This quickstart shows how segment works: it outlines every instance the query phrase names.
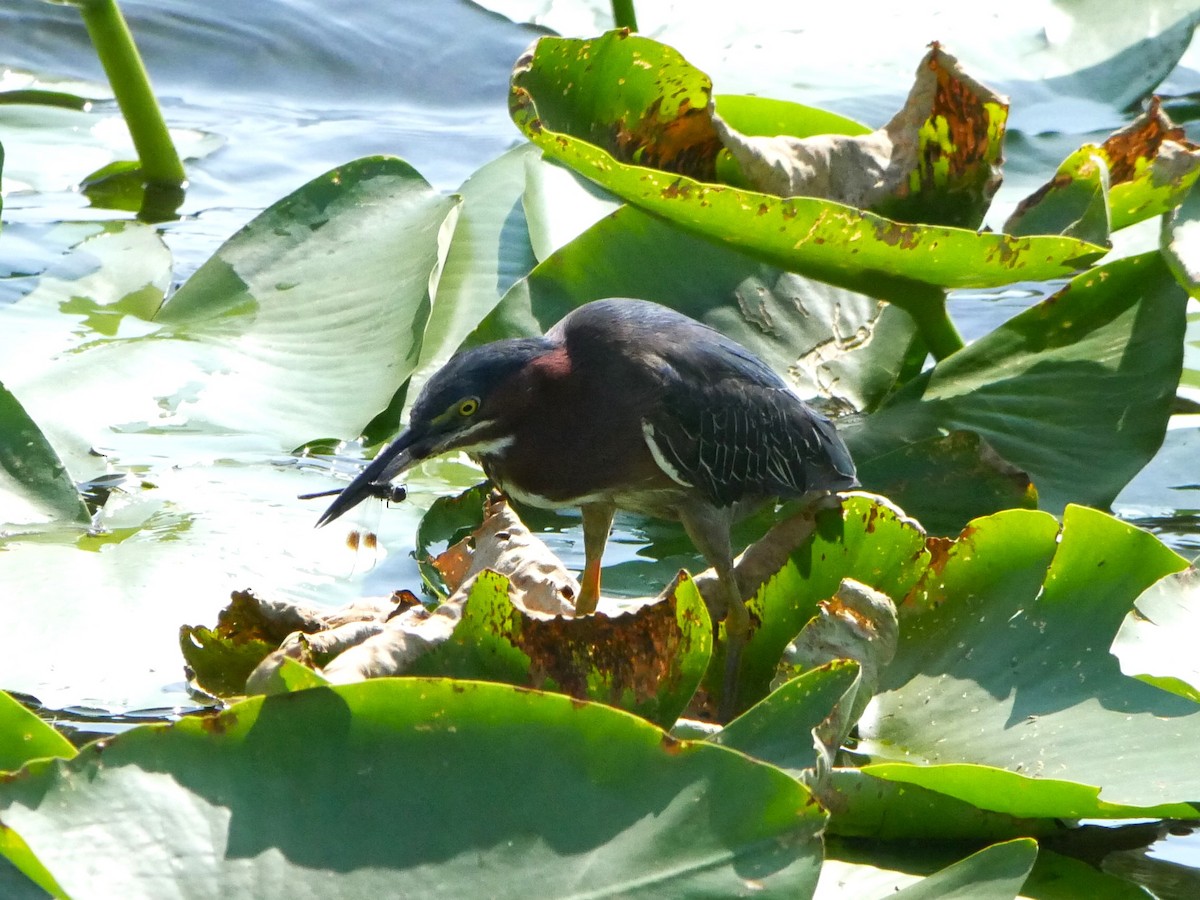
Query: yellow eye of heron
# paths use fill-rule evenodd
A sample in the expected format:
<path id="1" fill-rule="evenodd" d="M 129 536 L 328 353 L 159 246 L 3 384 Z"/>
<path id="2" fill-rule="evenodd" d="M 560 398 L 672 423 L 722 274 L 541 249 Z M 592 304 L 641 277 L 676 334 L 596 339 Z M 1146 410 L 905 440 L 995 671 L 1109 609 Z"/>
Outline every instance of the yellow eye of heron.
<path id="1" fill-rule="evenodd" d="M 464 417 L 468 417 L 472 415 L 477 411 L 479 404 L 478 398 L 470 397 L 459 402 L 457 410 L 459 415 Z"/>

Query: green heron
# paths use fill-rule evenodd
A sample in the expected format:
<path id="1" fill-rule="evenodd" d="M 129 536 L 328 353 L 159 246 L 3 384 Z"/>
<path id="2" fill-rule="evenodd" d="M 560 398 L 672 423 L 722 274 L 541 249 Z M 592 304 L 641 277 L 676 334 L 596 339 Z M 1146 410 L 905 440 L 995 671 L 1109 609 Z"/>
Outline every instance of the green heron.
<path id="1" fill-rule="evenodd" d="M 772 369 L 736 342 L 697 321 L 654 303 L 629 299 L 605 299 L 583 305 L 564 317 L 543 337 L 505 339 L 457 354 L 429 380 L 412 408 L 409 425 L 334 500 L 317 524 L 329 523 L 368 497 L 387 496 L 391 480 L 419 461 L 451 451 L 465 451 L 480 464 L 489 479 L 511 497 L 537 507 L 581 507 L 585 562 L 576 609 L 579 616 L 594 612 L 599 597 L 601 560 L 616 509 L 680 521 L 692 542 L 716 572 L 723 594 L 727 644 L 723 707 L 733 702 L 740 652 L 749 633 L 749 617 L 734 571 L 730 529 L 736 519 L 769 501 L 857 487 L 854 462 L 831 422 L 801 401 Z"/>

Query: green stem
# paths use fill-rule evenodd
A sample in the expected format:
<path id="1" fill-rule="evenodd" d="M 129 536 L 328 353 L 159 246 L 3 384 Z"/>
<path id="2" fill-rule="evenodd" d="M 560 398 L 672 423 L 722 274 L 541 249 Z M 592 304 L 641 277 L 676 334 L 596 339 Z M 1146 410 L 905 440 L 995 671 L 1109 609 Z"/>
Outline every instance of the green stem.
<path id="1" fill-rule="evenodd" d="M 614 23 L 616 28 L 627 28 L 631 31 L 636 32 L 638 28 L 634 6 L 634 0 L 611 0 Z"/>
<path id="2" fill-rule="evenodd" d="M 963 348 L 964 343 L 947 312 L 944 292 L 937 302 L 922 302 L 909 304 L 904 307 L 914 319 L 919 333 L 930 353 L 939 361 Z"/>
<path id="3" fill-rule="evenodd" d="M 73 4 L 79 8 L 86 28 L 111 85 L 137 152 L 143 177 L 147 184 L 179 186 L 185 182 L 186 175 L 153 92 L 144 66 L 126 22 L 115 0 L 73 0 Z"/>

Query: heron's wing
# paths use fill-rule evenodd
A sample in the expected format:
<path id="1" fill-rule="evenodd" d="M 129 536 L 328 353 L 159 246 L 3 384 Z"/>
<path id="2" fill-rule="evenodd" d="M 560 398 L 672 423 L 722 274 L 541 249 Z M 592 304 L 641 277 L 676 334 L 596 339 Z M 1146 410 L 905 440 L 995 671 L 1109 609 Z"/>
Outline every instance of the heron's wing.
<path id="1" fill-rule="evenodd" d="M 844 489 L 857 485 L 854 466 L 846 447 L 829 420 L 812 410 L 782 384 L 739 377 L 736 364 L 710 370 L 706 377 L 683 376 L 669 367 L 663 368 L 663 400 L 642 422 L 647 442 L 659 463 L 677 481 L 698 487 L 717 505 L 729 505 L 743 499 L 762 496 L 793 497 L 815 489 Z"/>

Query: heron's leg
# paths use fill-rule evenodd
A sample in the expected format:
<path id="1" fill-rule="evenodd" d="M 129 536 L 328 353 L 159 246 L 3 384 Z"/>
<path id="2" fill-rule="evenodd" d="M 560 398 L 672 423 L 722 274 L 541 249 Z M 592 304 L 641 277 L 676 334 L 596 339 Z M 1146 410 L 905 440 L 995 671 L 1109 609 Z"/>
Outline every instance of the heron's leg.
<path id="1" fill-rule="evenodd" d="M 580 594 L 575 605 L 575 614 L 579 616 L 594 613 L 600 596 L 601 559 L 606 545 L 615 512 L 614 505 L 603 503 L 592 503 L 581 506 L 584 539 L 585 565 L 580 580 Z"/>
<path id="2" fill-rule="evenodd" d="M 749 613 L 739 586 L 734 568 L 730 534 L 732 515 L 731 510 L 709 507 L 680 510 L 680 519 L 692 542 L 714 569 L 718 577 L 725 603 L 724 610 L 713 610 L 715 615 L 723 612 L 726 636 L 725 668 L 718 717 L 723 723 L 732 718 L 736 710 L 741 655 L 749 637 L 750 623 Z"/>

